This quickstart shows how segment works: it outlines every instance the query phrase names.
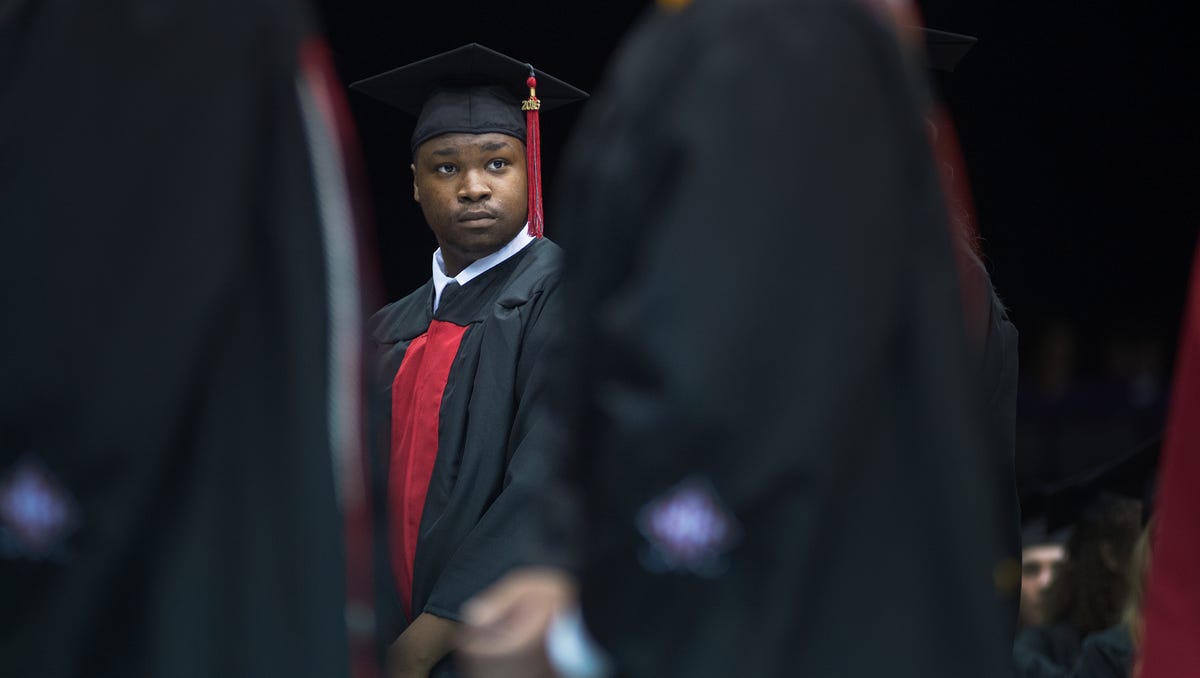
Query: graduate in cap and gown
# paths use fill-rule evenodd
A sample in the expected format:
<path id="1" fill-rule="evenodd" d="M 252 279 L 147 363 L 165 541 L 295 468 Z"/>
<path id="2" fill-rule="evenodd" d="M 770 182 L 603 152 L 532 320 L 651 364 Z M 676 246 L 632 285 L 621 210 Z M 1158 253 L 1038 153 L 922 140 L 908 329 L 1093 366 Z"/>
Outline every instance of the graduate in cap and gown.
<path id="1" fill-rule="evenodd" d="M 572 576 L 521 582 L 526 604 L 513 604 L 513 588 L 502 584 L 473 604 L 464 653 L 479 676 L 846 676 L 850 677 L 1009 676 L 1015 588 L 997 586 L 1005 555 L 1015 550 L 1016 515 L 1005 516 L 995 471 L 1007 441 L 995 434 L 978 344 L 973 344 L 955 250 L 958 246 L 927 131 L 928 95 L 924 62 L 909 57 L 891 22 L 867 3 L 836 0 L 660 2 L 628 38 L 570 145 L 559 185 L 567 256 L 567 337 L 553 402 L 570 437 L 556 510 L 546 510 L 548 536 L 545 562 Z M 541 674 L 532 672 L 537 652 L 520 656 L 524 625 L 536 629 L 545 601 L 572 600 L 578 581 L 578 602 L 550 620 Z"/>
<path id="2" fill-rule="evenodd" d="M 381 634 L 392 645 L 388 662 L 394 675 L 446 675 L 453 670 L 447 655 L 461 604 L 519 563 L 534 523 L 533 485 L 550 450 L 544 404 L 549 371 L 543 356 L 563 323 L 559 288 L 564 253 L 543 234 L 540 167 L 539 112 L 586 97 L 585 93 L 521 62 L 475 43 L 355 83 L 352 88 L 417 117 L 411 141 L 413 194 L 440 246 L 432 257 L 432 278 L 409 295 L 383 308 L 370 319 L 369 330 L 376 348 L 375 387 L 382 404 L 375 429 L 374 469 L 380 544 Z"/>

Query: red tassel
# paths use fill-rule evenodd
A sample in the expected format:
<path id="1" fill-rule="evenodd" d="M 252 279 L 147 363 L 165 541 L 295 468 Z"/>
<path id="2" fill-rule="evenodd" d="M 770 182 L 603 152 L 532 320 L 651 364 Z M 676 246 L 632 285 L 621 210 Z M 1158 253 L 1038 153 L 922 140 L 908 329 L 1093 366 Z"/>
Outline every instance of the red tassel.
<path id="1" fill-rule="evenodd" d="M 530 90 L 530 97 L 523 102 L 522 107 L 526 115 L 527 186 L 528 190 L 528 233 L 537 238 L 543 237 L 544 221 L 542 201 L 540 155 L 540 132 L 538 111 L 540 103 L 536 96 L 536 80 L 532 68 L 527 83 Z"/>

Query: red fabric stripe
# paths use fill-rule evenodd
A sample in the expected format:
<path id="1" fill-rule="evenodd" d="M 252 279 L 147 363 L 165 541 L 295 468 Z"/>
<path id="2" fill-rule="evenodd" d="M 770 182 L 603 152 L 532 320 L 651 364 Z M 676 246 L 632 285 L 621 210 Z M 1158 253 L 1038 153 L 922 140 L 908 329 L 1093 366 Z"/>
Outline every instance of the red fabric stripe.
<path id="1" fill-rule="evenodd" d="M 1189 297 L 1178 347 L 1171 406 L 1160 464 L 1146 597 L 1144 605 L 1144 634 L 1141 678 L 1184 678 L 1200 676 L 1200 494 L 1197 490 L 1200 485 L 1200 251 L 1198 247 L 1194 259 Z"/>
<path id="2" fill-rule="evenodd" d="M 983 267 L 972 197 L 961 151 L 952 119 L 944 106 L 936 104 L 927 119 L 931 127 L 931 141 L 947 208 L 954 255 L 959 278 L 965 318 L 969 338 L 978 345 L 985 341 L 991 316 L 991 299 L 985 286 L 986 271 Z"/>
<path id="3" fill-rule="evenodd" d="M 413 567 L 423 509 L 438 450 L 440 410 L 451 367 L 467 327 L 434 319 L 426 333 L 411 341 L 393 381 L 391 447 L 388 486 L 389 544 L 395 579 L 406 615 L 412 620 Z"/>
<path id="4" fill-rule="evenodd" d="M 981 259 L 973 202 L 965 165 L 950 112 L 936 100 L 925 117 L 930 131 L 930 141 L 947 207 L 967 330 L 970 339 L 977 345 L 985 341 L 991 312 L 991 301 L 983 286 L 986 270 L 972 258 Z M 923 24 L 920 8 L 911 0 L 862 0 L 864 4 L 893 29 L 902 49 L 924 67 L 927 62 L 925 39 L 920 28 Z"/>
<path id="5" fill-rule="evenodd" d="M 362 385 L 362 346 L 357 333 L 363 301 L 363 291 L 373 289 L 374 270 L 363 264 L 375 258 L 363 255 L 363 182 L 354 126 L 325 39 L 314 34 L 299 44 L 297 62 L 303 85 L 316 102 L 331 147 L 335 151 L 338 173 L 346 181 L 344 186 L 323 177 L 315 147 L 322 139 L 310 131 L 309 138 L 314 177 L 325 191 L 341 193 L 352 211 L 348 222 L 324 222 L 332 237 L 344 240 L 354 250 L 342 264 L 357 269 L 353 286 L 343 277 L 329 276 L 330 303 L 342 306 L 342 312 L 332 314 L 331 346 L 340 379 L 331 377 L 330 388 L 342 403 L 331 416 L 332 431 L 339 431 L 333 455 L 341 465 L 340 492 L 343 514 L 345 553 L 347 630 L 351 657 L 351 675 L 355 678 L 376 678 L 378 674 L 375 634 L 372 625 L 363 621 L 374 617 L 374 582 L 372 572 L 372 531 L 368 471 L 363 443 L 366 437 Z M 342 295 L 353 295 L 355 307 L 348 316 Z"/>

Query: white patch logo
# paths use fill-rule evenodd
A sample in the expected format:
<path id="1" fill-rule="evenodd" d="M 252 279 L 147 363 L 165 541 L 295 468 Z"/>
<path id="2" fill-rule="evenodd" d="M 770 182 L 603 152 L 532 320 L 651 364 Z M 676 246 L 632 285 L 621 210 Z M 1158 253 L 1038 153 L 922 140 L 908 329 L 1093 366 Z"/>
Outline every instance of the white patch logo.
<path id="1" fill-rule="evenodd" d="M 67 492 L 55 483 L 43 466 L 28 456 L 18 462 L 0 485 L 0 525 L 9 530 L 16 536 L 24 555 L 33 559 L 42 559 L 50 557 L 76 523 L 76 513 L 73 502 Z"/>
<path id="2" fill-rule="evenodd" d="M 649 543 L 649 548 L 642 553 L 642 563 L 650 572 L 682 571 L 704 576 L 718 576 L 727 566 L 724 557 L 741 536 L 741 528 L 737 521 L 722 505 L 711 484 L 703 477 L 693 477 L 685 480 L 646 506 L 639 513 L 636 524 Z"/>

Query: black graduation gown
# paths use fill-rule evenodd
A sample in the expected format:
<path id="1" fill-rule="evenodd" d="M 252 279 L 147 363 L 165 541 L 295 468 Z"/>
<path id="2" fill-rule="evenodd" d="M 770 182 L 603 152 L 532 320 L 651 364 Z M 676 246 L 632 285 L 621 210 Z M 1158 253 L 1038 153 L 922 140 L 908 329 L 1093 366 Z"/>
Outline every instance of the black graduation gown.
<path id="1" fill-rule="evenodd" d="M 985 400 L 966 332 L 947 219 L 922 119 L 923 102 L 889 32 L 857 2 L 696 1 L 679 11 L 656 11 L 631 35 L 579 128 L 559 178 L 561 238 L 568 254 L 566 358 L 556 387 L 572 446 L 566 475 L 582 510 L 585 540 L 578 558 L 584 619 L 624 676 L 672 676 L 1005 676 L 1011 668 L 1006 616 L 993 579 L 1001 545 L 993 462 L 1004 455 L 987 433 Z M 706 508 L 702 520 L 728 529 L 698 553 L 657 537 L 658 502 L 683 496 Z"/>
<path id="2" fill-rule="evenodd" d="M 452 358 L 438 414 L 436 456 L 422 512 L 412 575 L 412 616 L 424 611 L 457 621 L 461 604 L 520 562 L 533 525 L 529 481 L 543 472 L 545 418 L 541 408 L 548 373 L 541 356 L 562 325 L 557 292 L 561 272 L 562 250 L 543 237 L 443 298 L 436 313 L 432 312 L 433 286 L 432 280 L 405 298 L 383 308 L 370 320 L 371 334 L 377 346 L 375 385 L 380 395 L 373 457 L 378 532 L 380 570 L 377 579 L 384 598 L 380 607 L 388 616 L 381 625 L 384 640 L 394 639 L 406 624 L 396 588 L 395 565 L 388 550 L 394 516 L 388 511 L 396 499 L 388 482 L 391 463 L 392 384 L 413 341 L 429 332 L 434 320 L 466 328 Z"/>
<path id="3" fill-rule="evenodd" d="M 336 236 L 319 211 L 318 198 L 347 197 L 321 175 L 311 153 L 326 152 L 320 169 L 338 176 L 338 163 L 301 108 L 301 93 L 315 93 L 300 64 L 301 45 L 315 37 L 299 4 L 288 2 L 121 0 L 99 3 L 67 1 L 6 3 L 0 14 L 0 286 L 5 314 L 0 338 L 0 674 L 17 678 L 334 677 L 348 675 L 344 552 L 334 473 L 348 449 L 333 445 L 336 433 L 364 428 L 352 406 L 346 419 L 332 413 L 348 403 L 337 384 L 364 382 L 344 361 L 361 364 L 361 318 L 343 324 L 333 316 L 359 306 L 351 235 Z M 351 341 L 335 361 L 330 341 L 337 336 Z"/>
<path id="4" fill-rule="evenodd" d="M 1027 628 L 1020 633 L 1014 646 L 1014 657 L 1019 678 L 1126 678 L 1132 674 L 1134 652 L 1128 626 L 1122 623 L 1105 630 L 1083 636 L 1069 623 Z"/>
<path id="5" fill-rule="evenodd" d="M 1014 644 L 1014 658 L 1018 674 L 1024 678 L 1037 678 L 1041 676 L 1053 676 L 1065 673 L 1076 664 L 1080 656 L 1084 636 L 1076 627 L 1068 623 L 1058 623 L 1024 628 L 1017 634 Z"/>
<path id="6" fill-rule="evenodd" d="M 1070 678 L 1128 678 L 1133 675 L 1133 664 L 1135 657 L 1132 639 L 1128 625 L 1119 624 L 1106 630 L 1091 634 L 1085 639 L 1078 665 Z"/>

